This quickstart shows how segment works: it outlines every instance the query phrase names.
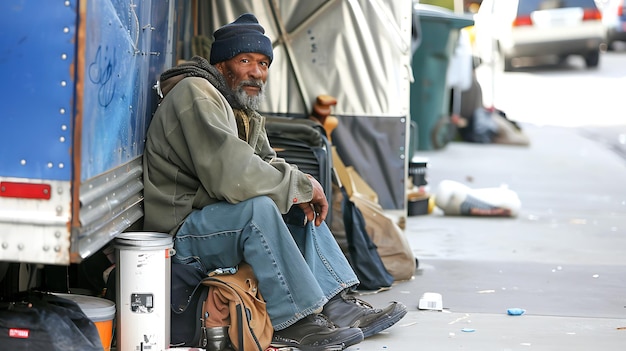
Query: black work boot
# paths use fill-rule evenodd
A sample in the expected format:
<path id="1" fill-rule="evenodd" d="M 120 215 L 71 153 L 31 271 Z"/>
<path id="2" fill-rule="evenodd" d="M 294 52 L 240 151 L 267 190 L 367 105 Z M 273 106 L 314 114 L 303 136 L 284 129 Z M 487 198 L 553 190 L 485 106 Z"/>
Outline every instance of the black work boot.
<path id="1" fill-rule="evenodd" d="M 273 337 L 271 345 L 277 347 L 293 347 L 303 351 L 335 351 L 342 350 L 350 346 L 357 344 L 363 340 L 363 332 L 358 328 L 341 328 L 332 323 L 327 317 L 321 314 L 312 314 L 300 320 L 294 324 L 284 329 L 275 331 Z"/>
<path id="2" fill-rule="evenodd" d="M 378 333 L 392 326 L 405 316 L 407 312 L 407 307 L 403 304 L 399 302 L 393 302 L 383 309 L 373 308 L 369 303 L 351 296 L 347 295 L 346 290 L 331 299 L 324 307 L 322 313 L 326 315 L 333 323 L 340 327 L 357 327 L 362 330 L 365 338 Z"/>

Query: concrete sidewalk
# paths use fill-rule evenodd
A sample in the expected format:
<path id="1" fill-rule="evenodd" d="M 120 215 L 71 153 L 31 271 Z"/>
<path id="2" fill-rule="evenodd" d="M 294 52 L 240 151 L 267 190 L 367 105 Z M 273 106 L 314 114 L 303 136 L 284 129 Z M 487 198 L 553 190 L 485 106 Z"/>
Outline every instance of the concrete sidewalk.
<path id="1" fill-rule="evenodd" d="M 531 147 L 488 145 L 453 142 L 442 150 L 418 153 L 429 159 L 428 180 L 433 193 L 441 180 L 454 180 L 475 188 L 507 186 L 518 194 L 522 202 L 521 214 L 516 218 L 449 217 L 438 210 L 429 215 L 408 217 L 406 235 L 420 263 L 413 280 L 395 284 L 391 290 L 361 297 L 375 305 L 381 305 L 391 300 L 400 300 L 410 308 L 409 314 L 394 327 L 351 348 L 352 350 L 626 350 L 626 161 L 605 145 L 589 139 L 577 129 L 523 125 L 531 140 Z M 436 292 L 442 294 L 444 312 L 417 310 L 419 299 L 424 292 Z M 507 316 L 507 308 L 522 308 L 527 312 L 520 316 Z"/>

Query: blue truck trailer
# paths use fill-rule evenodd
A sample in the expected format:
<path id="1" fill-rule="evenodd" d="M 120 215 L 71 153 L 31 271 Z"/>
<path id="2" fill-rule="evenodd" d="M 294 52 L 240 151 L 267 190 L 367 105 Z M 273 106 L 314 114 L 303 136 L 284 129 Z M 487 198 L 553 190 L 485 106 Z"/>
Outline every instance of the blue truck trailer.
<path id="1" fill-rule="evenodd" d="M 119 233 L 142 218 L 141 156 L 145 138 L 145 132 L 156 103 L 152 87 L 160 72 L 171 66 L 174 58 L 173 24 L 175 2 L 164 0 L 118 1 L 57 0 L 53 1 L 4 1 L 0 3 L 0 24 L 3 34 L 0 38 L 0 71 L 5 78 L 5 85 L 2 91 L 2 136 L 0 146 L 0 261 L 63 265 L 79 262 L 101 248 Z"/>
<path id="2" fill-rule="evenodd" d="M 42 268 L 72 268 L 101 253 L 121 232 L 142 229 L 142 155 L 147 127 L 157 106 L 158 96 L 154 87 L 160 74 L 177 63 L 197 55 L 208 56 L 213 31 L 246 12 L 254 13 L 273 42 L 275 57 L 267 83 L 268 95 L 260 110 L 265 114 L 306 118 L 317 96 L 322 94 L 336 97 L 338 102 L 333 111 L 340 121 L 333 133 L 333 143 L 346 164 L 355 168 L 377 193 L 381 206 L 401 217 L 405 215 L 409 136 L 409 96 L 411 72 L 412 1 L 332 0 L 250 0 L 234 1 L 212 0 L 7 0 L 0 2 L 0 72 L 3 76 L 0 152 L 0 289 L 21 290 L 38 285 L 31 273 Z M 26 267 L 27 274 L 17 270 Z"/>

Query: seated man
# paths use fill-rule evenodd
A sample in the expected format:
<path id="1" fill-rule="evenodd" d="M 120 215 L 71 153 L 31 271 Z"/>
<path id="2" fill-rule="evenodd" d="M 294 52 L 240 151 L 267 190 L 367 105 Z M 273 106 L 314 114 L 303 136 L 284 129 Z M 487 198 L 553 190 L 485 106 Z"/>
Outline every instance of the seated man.
<path id="1" fill-rule="evenodd" d="M 406 307 L 400 303 L 393 303 L 383 309 L 376 309 L 362 301 L 349 297 L 346 293 L 360 283 L 324 221 L 328 211 L 326 196 L 319 182 L 278 158 L 270 146 L 264 126 L 264 118 L 256 112 L 263 97 L 269 67 L 273 58 L 272 43 L 253 14 L 245 14 L 215 32 L 209 62 L 200 57 L 164 72 L 160 79 L 164 95 L 148 130 L 144 160 L 145 206 L 145 230 L 173 233 L 176 253 L 172 261 L 192 265 L 204 273 L 218 268 L 235 266 L 243 260 L 253 266 L 274 330 L 273 345 L 294 347 L 314 351 L 353 345 L 395 324 L 407 313 Z M 284 221 L 282 214 L 299 212 L 301 221 Z"/>

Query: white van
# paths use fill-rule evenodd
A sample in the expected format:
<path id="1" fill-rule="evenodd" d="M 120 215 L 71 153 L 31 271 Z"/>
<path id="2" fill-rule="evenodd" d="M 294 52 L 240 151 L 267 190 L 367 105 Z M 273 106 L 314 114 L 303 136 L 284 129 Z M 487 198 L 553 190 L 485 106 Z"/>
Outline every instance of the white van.
<path id="1" fill-rule="evenodd" d="M 602 22 L 602 15 L 593 0 L 484 0 L 475 16 L 475 52 L 484 62 L 497 63 L 507 72 L 514 68 L 515 59 L 523 57 L 555 56 L 563 61 L 570 55 L 582 55 L 588 68 L 595 68 L 599 65 L 600 45 L 606 40 L 606 29 Z"/>

